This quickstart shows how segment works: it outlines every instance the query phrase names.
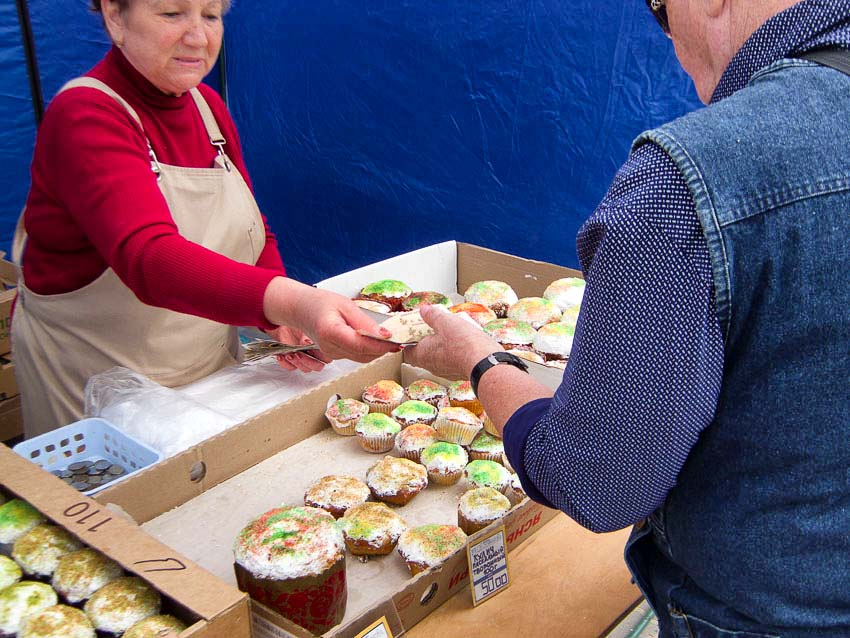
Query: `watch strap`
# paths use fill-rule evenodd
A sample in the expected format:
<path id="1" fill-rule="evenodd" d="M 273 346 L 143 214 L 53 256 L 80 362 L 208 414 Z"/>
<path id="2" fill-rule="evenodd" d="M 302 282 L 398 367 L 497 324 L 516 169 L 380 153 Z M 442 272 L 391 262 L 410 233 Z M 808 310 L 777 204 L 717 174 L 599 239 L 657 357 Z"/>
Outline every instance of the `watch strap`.
<path id="1" fill-rule="evenodd" d="M 472 370 L 470 376 L 470 384 L 475 395 L 478 396 L 478 386 L 483 375 L 486 371 L 495 366 L 501 364 L 511 365 L 527 373 L 528 367 L 525 361 L 513 354 L 503 351 L 499 351 L 490 354 L 475 365 Z"/>

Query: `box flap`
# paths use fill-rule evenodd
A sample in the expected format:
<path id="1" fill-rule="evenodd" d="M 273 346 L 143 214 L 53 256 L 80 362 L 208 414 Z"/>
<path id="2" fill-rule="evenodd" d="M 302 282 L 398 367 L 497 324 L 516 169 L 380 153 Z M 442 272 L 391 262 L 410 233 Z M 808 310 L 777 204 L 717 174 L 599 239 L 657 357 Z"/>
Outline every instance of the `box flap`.
<path id="1" fill-rule="evenodd" d="M 103 507 L 100 503 L 81 494 L 63 482 L 20 456 L 5 446 L 0 446 L 0 474 L 3 485 L 11 492 L 30 503 L 46 516 L 72 533 L 86 544 L 106 554 L 127 569 L 145 579 L 164 594 L 174 599 L 201 618 L 209 619 L 245 600 L 245 594 L 223 583 L 208 572 L 148 535 L 135 525 Z"/>

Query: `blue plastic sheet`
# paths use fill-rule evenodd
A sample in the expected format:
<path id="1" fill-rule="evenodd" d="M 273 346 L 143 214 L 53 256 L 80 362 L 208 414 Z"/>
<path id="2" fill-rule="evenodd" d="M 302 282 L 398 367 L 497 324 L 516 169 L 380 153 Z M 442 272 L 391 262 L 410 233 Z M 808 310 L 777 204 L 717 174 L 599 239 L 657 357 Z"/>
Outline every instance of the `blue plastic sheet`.
<path id="1" fill-rule="evenodd" d="M 576 267 L 575 233 L 603 195 L 638 132 L 681 114 L 699 105 L 690 82 L 678 66 L 672 48 L 640 0 L 601 0 L 590 3 L 567 3 L 551 0 L 494 0 L 490 2 L 327 0 L 309 3 L 280 0 L 236 1 L 226 20 L 227 90 L 260 206 L 276 232 L 291 276 L 310 282 L 434 242 L 453 239 Z M 99 21 L 79 1 L 29 0 L 45 96 L 48 100 L 64 81 L 86 70 L 102 56 L 107 44 Z M 10 180 L 2 195 L 10 200 L 0 212 L 0 230 L 8 228 L 9 210 L 21 207 L 28 187 L 28 173 Z M 29 90 L 23 62 L 0 68 L 4 90 L 24 102 Z M 18 162 L 29 164 L 33 132 L 11 126 Z"/>

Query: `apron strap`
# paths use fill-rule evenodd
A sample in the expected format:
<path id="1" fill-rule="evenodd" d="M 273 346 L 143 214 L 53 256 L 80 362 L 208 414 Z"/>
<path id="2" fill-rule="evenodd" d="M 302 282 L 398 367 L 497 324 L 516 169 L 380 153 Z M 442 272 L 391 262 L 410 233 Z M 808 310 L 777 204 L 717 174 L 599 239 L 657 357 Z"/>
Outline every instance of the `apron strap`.
<path id="1" fill-rule="evenodd" d="M 101 81 L 91 77 L 83 76 L 71 80 L 64 85 L 62 87 L 57 94 L 72 88 L 83 87 L 99 90 L 108 95 L 125 108 L 125 109 L 137 123 L 141 132 L 145 139 L 151 161 L 151 169 L 157 177 L 157 180 L 161 179 L 161 167 L 149 141 L 145 133 L 140 117 L 129 103 L 109 86 Z"/>
<path id="2" fill-rule="evenodd" d="M 202 94 L 197 88 L 192 88 L 190 92 L 203 121 L 211 144 L 218 148 L 218 153 L 222 158 L 225 167 L 228 171 L 232 170 L 230 164 L 224 152 L 223 146 L 226 144 L 226 140 L 222 134 L 215 118 L 208 104 Z"/>

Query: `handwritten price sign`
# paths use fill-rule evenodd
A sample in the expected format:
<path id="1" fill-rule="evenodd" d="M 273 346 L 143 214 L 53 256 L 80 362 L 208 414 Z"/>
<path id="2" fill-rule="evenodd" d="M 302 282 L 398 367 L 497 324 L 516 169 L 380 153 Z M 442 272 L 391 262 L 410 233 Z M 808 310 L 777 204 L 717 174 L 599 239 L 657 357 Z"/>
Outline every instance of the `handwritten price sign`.
<path id="1" fill-rule="evenodd" d="M 490 534 L 468 545 L 467 550 L 473 605 L 477 605 L 507 588 L 510 583 L 505 539 L 506 535 L 504 526 Z"/>

